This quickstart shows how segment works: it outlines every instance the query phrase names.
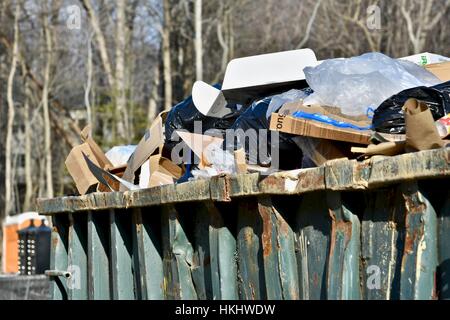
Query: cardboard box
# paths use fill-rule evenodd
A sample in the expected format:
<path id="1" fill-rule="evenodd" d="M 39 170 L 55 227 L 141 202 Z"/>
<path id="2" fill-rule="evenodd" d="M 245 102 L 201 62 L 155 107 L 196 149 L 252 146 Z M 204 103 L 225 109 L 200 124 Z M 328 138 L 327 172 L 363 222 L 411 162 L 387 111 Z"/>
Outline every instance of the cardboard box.
<path id="1" fill-rule="evenodd" d="M 200 160 L 198 164 L 199 168 L 202 169 L 210 165 L 206 159 L 204 153 L 208 146 L 212 144 L 217 144 L 221 145 L 224 140 L 223 138 L 206 135 L 197 134 L 178 130 L 176 131 L 179 136 Z"/>
<path id="2" fill-rule="evenodd" d="M 450 61 L 446 62 L 445 62 L 430 64 L 425 66 L 426 69 L 432 73 L 437 77 L 443 82 L 450 81 Z"/>
<path id="3" fill-rule="evenodd" d="M 219 90 L 203 82 L 199 81 L 195 82 L 192 91 L 192 96 L 193 102 L 197 109 L 204 115 L 221 118 L 231 110 L 226 108 L 227 103 L 248 104 L 252 100 L 288 90 L 294 88 L 303 88 L 307 86 L 303 69 L 308 66 L 316 66 L 318 62 L 314 53 L 311 49 L 300 49 L 298 50 L 286 51 L 234 59 L 228 63 L 223 82 L 222 89 Z"/>
<path id="4" fill-rule="evenodd" d="M 450 59 L 446 57 L 432 53 L 426 52 L 422 53 L 416 54 L 413 55 L 400 58 L 401 60 L 405 60 L 410 61 L 419 65 L 423 65 L 424 66 L 429 64 L 433 64 L 448 61 L 450 61 Z"/>
<path id="5" fill-rule="evenodd" d="M 168 184 L 172 184 L 182 176 L 184 172 L 182 168 L 176 165 L 170 160 L 159 155 L 154 155 L 147 161 L 142 165 L 139 187 L 146 188 L 164 185 Z"/>
<path id="6" fill-rule="evenodd" d="M 99 166 L 104 169 L 109 169 L 114 167 L 114 166 L 109 160 L 106 156 L 103 151 L 93 139 L 91 135 L 91 129 L 90 125 L 88 125 L 82 130 L 81 135 L 82 140 L 89 145 L 90 148 L 92 153 L 97 161 Z"/>
<path id="7" fill-rule="evenodd" d="M 89 144 L 85 142 L 82 144 L 73 148 L 70 152 L 65 161 L 65 164 L 69 173 L 72 177 L 76 185 L 77 190 L 81 195 L 85 194 L 94 189 L 98 182 L 97 178 L 93 175 L 88 166 L 84 158 L 83 153 L 94 163 L 98 166 L 100 166 L 99 162 Z"/>
<path id="8" fill-rule="evenodd" d="M 136 171 L 159 149 L 160 152 L 164 143 L 164 137 L 163 126 L 167 111 L 166 111 L 159 114 L 152 124 L 150 128 L 145 132 L 144 136 L 141 140 L 137 146 L 135 151 L 128 161 L 127 166 L 122 178 L 129 182 L 134 183 Z M 122 186 L 121 191 L 125 190 Z"/>
<path id="9" fill-rule="evenodd" d="M 370 144 L 370 139 L 372 134 L 372 130 L 362 131 L 364 130 L 343 129 L 321 123 L 317 121 L 295 118 L 288 115 L 282 115 L 278 113 L 272 113 L 270 124 L 270 130 L 278 131 L 297 135 L 334 140 L 366 145 Z"/>

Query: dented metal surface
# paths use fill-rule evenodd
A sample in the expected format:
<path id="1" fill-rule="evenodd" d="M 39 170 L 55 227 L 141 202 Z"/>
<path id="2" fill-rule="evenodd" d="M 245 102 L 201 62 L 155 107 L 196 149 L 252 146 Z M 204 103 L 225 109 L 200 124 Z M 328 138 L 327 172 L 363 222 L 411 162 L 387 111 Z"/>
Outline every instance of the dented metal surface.
<path id="1" fill-rule="evenodd" d="M 257 174 L 219 177 L 172 186 L 120 193 L 95 194 L 40 201 L 40 213 L 53 215 L 51 270 L 71 273 L 70 277 L 51 276 L 53 299 L 360 299 L 448 299 L 450 282 L 450 194 L 448 190 L 450 167 L 448 148 L 393 157 L 375 157 L 366 162 L 335 160 L 323 167 L 278 173 L 264 177 Z"/>

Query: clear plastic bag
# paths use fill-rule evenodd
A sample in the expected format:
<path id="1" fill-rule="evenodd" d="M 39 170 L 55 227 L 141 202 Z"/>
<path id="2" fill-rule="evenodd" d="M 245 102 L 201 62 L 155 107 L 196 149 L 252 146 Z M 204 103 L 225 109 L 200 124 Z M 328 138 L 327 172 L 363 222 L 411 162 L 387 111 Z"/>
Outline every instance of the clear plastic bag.
<path id="1" fill-rule="evenodd" d="M 343 114 L 350 115 L 367 115 L 370 109 L 374 110 L 385 100 L 391 96 L 403 90 L 414 87 L 435 85 L 441 82 L 438 78 L 422 67 L 408 61 L 393 59 L 383 54 L 374 52 L 351 58 L 342 58 L 325 60 L 316 67 L 306 67 L 304 71 L 308 85 L 315 91 L 303 101 L 307 105 L 316 104 L 340 107 Z"/>
<path id="2" fill-rule="evenodd" d="M 105 155 L 111 162 L 115 167 L 121 166 L 127 164 L 128 160 L 135 150 L 136 149 L 136 145 L 126 145 L 122 146 L 115 146 L 108 151 Z"/>
<path id="3" fill-rule="evenodd" d="M 204 156 L 206 160 L 210 165 L 204 169 L 192 170 L 191 172 L 195 180 L 196 179 L 207 178 L 213 176 L 221 174 L 236 174 L 236 165 L 234 159 L 234 155 L 230 151 L 222 149 L 221 145 L 217 144 L 210 144 L 204 151 Z"/>
<path id="4" fill-rule="evenodd" d="M 266 115 L 266 117 L 268 120 L 272 113 L 278 111 L 278 109 L 286 103 L 288 102 L 292 102 L 304 100 L 309 95 L 313 92 L 308 88 L 300 90 L 296 89 L 292 89 L 286 92 L 279 94 L 275 95 L 272 97 L 267 110 Z"/>

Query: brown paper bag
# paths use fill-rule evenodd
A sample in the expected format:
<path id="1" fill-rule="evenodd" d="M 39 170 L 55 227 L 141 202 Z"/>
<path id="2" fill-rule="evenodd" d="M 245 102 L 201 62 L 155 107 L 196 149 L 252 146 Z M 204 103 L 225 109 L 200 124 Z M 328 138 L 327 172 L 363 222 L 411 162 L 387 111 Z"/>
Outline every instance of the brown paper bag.
<path id="1" fill-rule="evenodd" d="M 441 139 L 436 128 L 432 114 L 425 103 L 416 99 L 411 98 L 406 101 L 403 107 L 404 115 L 405 113 L 406 135 L 405 152 L 412 152 L 439 148 L 445 146 L 445 142 Z"/>

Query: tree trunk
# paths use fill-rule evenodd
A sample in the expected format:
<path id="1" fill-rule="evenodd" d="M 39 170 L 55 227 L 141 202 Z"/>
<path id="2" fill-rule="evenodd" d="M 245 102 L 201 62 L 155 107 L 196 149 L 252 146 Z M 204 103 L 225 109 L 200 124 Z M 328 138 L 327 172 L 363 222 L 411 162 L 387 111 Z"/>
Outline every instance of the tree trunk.
<path id="1" fill-rule="evenodd" d="M 159 68 L 157 65 L 154 69 L 153 82 L 151 95 L 149 99 L 147 116 L 148 118 L 148 125 L 150 126 L 156 116 L 158 111 L 157 108 L 158 95 L 159 79 Z"/>
<path id="2" fill-rule="evenodd" d="M 52 167 L 51 133 L 51 128 L 49 110 L 49 103 L 48 99 L 49 95 L 50 73 L 51 66 L 52 60 L 52 41 L 51 32 L 50 28 L 48 24 L 48 17 L 44 16 L 43 24 L 46 48 L 46 63 L 44 73 L 44 80 L 42 94 L 43 117 L 44 121 L 44 128 L 45 160 L 46 164 L 45 168 L 46 174 L 46 195 L 48 198 L 52 198 L 54 194 L 53 190 Z"/>
<path id="3" fill-rule="evenodd" d="M 33 193 L 32 166 L 31 151 L 31 125 L 29 117 L 29 96 L 31 95 L 29 91 L 29 86 L 27 81 L 25 81 L 25 88 L 26 94 L 24 106 L 24 112 L 25 134 L 25 176 L 26 188 L 23 207 L 24 212 L 30 211 L 31 205 L 31 201 Z"/>
<path id="4" fill-rule="evenodd" d="M 97 43 L 101 61 L 107 77 L 108 83 L 111 89 L 114 90 L 114 80 L 111 66 L 108 54 L 107 49 L 105 38 L 101 29 L 100 24 L 94 9 L 90 0 L 80 0 L 88 16 L 96 38 Z"/>
<path id="5" fill-rule="evenodd" d="M 116 90 L 116 120 L 118 136 L 121 142 L 129 142 L 130 138 L 130 134 L 128 128 L 128 113 L 126 109 L 126 89 L 125 66 L 126 33 L 126 18 L 125 14 L 126 8 L 126 0 L 117 0 L 117 19 L 116 42 L 116 70 L 115 74 Z"/>
<path id="6" fill-rule="evenodd" d="M 5 215 L 9 215 L 12 213 L 14 200 L 14 193 L 12 179 L 12 146 L 13 128 L 15 113 L 13 94 L 13 87 L 18 57 L 19 28 L 18 23 L 20 11 L 19 2 L 16 3 L 14 26 L 14 41 L 12 51 L 12 58 L 11 67 L 7 83 L 7 97 L 8 111 L 7 128 L 5 148 Z"/>
<path id="7" fill-rule="evenodd" d="M 90 100 L 90 96 L 92 84 L 92 75 L 93 71 L 92 58 L 92 39 L 93 38 L 89 37 L 88 44 L 87 65 L 87 80 L 85 90 L 85 95 L 84 97 L 87 115 L 87 123 L 91 125 L 92 126 L 93 125 L 92 120 L 92 110 Z"/>
<path id="8" fill-rule="evenodd" d="M 194 8 L 195 14 L 195 48 L 196 70 L 196 80 L 202 80 L 203 76 L 203 66 L 202 59 L 203 55 L 202 40 L 202 0 L 195 0 L 195 10 Z"/>
<path id="9" fill-rule="evenodd" d="M 162 35 L 162 48 L 163 68 L 164 90 L 164 110 L 170 110 L 172 106 L 172 90 L 171 67 L 170 36 L 171 24 L 171 20 L 170 5 L 169 0 L 163 0 L 164 21 Z"/>

